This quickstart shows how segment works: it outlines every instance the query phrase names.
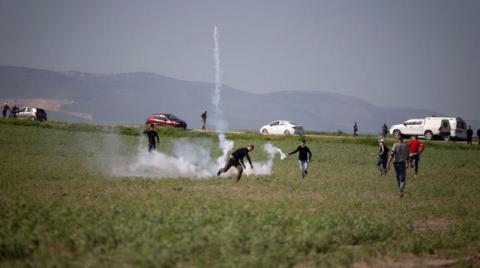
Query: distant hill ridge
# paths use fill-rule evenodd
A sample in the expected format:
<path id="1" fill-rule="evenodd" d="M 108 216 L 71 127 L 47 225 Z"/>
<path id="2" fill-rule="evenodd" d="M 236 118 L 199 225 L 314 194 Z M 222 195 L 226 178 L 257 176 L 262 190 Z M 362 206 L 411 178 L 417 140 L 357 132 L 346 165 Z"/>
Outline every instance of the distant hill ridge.
<path id="1" fill-rule="evenodd" d="M 14 66 L 0 66 L 0 100 L 22 100 L 26 102 L 32 99 L 54 100 L 63 103 L 60 108 L 51 110 L 51 115 L 58 119 L 74 121 L 90 118 L 95 122 L 102 123 L 133 124 L 144 123 L 147 115 L 156 112 L 170 112 L 186 120 L 190 128 L 197 128 L 200 124 L 200 113 L 205 110 L 213 112 L 211 98 L 214 87 L 212 83 L 186 81 L 146 72 L 111 74 L 93 74 L 85 72 L 71 71 L 61 72 Z M 401 122 L 409 118 L 427 116 L 440 113 L 420 109 L 390 108 L 376 106 L 358 98 L 324 91 L 283 91 L 264 94 L 257 94 L 224 86 L 222 90 L 222 106 L 230 129 L 255 129 L 274 120 L 285 119 L 304 125 L 307 130 L 330 131 L 351 131 L 354 120 L 358 122 L 360 132 L 377 133 L 383 123 L 391 124 Z"/>

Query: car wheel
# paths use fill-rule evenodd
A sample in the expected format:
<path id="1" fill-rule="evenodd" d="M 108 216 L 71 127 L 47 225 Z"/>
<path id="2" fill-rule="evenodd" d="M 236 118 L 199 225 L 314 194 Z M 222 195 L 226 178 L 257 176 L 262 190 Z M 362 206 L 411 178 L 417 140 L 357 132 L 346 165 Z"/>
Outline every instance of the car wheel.
<path id="1" fill-rule="evenodd" d="M 264 134 L 268 134 L 268 130 L 266 129 L 262 129 L 261 133 Z"/>
<path id="2" fill-rule="evenodd" d="M 394 130 L 393 132 L 393 136 L 396 138 L 398 138 L 401 134 L 402 133 L 398 130 Z"/>
<path id="3" fill-rule="evenodd" d="M 35 117 L 32 116 L 28 118 L 30 119 L 28 120 L 35 121 Z"/>
<path id="4" fill-rule="evenodd" d="M 285 130 L 284 133 L 286 135 L 290 135 L 290 131 L 289 130 Z"/>
<path id="5" fill-rule="evenodd" d="M 426 140 L 432 140 L 433 138 L 433 133 L 430 131 L 426 131 L 424 135 Z"/>

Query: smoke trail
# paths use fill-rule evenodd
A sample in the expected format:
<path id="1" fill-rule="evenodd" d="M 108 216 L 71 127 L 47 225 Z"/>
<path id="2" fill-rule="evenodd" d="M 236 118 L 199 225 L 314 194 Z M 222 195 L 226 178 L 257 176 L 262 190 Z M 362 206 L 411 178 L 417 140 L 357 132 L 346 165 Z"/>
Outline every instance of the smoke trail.
<path id="1" fill-rule="evenodd" d="M 217 25 L 214 25 L 214 31 L 213 36 L 214 42 L 213 57 L 214 61 L 215 81 L 215 86 L 214 93 L 212 97 L 212 103 L 215 109 L 214 112 L 214 127 L 217 132 L 219 145 L 222 152 L 222 154 L 217 160 L 217 165 L 220 166 L 226 161 L 229 151 L 233 148 L 234 144 L 232 141 L 226 139 L 224 132 L 228 127 L 226 120 L 224 119 L 223 112 L 221 106 L 221 99 L 222 75 L 220 55 L 219 40 L 219 34 Z"/>

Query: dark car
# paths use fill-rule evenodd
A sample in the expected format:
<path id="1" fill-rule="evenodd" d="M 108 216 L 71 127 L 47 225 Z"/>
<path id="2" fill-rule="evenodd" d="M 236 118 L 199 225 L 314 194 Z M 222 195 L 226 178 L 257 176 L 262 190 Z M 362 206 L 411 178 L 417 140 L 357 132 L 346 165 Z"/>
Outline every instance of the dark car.
<path id="1" fill-rule="evenodd" d="M 172 114 L 162 113 L 156 113 L 148 116 L 146 122 L 147 125 L 153 124 L 156 126 L 161 126 L 159 127 L 168 126 L 178 128 L 186 129 L 188 127 L 187 126 L 186 122 L 178 118 Z"/>

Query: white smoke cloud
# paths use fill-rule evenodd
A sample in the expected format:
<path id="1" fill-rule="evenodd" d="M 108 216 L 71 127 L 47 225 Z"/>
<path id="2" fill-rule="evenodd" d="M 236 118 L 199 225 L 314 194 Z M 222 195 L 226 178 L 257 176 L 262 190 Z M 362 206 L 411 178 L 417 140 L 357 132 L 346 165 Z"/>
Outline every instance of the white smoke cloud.
<path id="1" fill-rule="evenodd" d="M 129 161 L 120 161 L 111 163 L 111 173 L 116 176 L 142 177 L 157 178 L 190 178 L 199 179 L 212 177 L 216 176 L 217 170 L 224 165 L 224 161 L 220 163 L 212 158 L 211 154 L 210 145 L 206 143 L 200 144 L 193 143 L 187 139 L 179 139 L 173 141 L 173 149 L 172 156 L 158 151 L 148 152 L 144 146 L 140 147 L 135 157 Z M 254 170 L 247 166 L 243 173 L 248 176 L 253 175 L 270 175 L 272 172 L 274 156 L 279 153 L 281 159 L 285 159 L 285 154 L 278 148 L 269 143 L 263 145 L 263 149 L 267 154 L 269 158 L 265 161 L 253 161 Z M 237 173 L 236 169 L 232 168 L 229 172 L 221 176 L 227 177 Z M 250 156 L 254 159 L 254 154 Z"/>

